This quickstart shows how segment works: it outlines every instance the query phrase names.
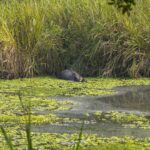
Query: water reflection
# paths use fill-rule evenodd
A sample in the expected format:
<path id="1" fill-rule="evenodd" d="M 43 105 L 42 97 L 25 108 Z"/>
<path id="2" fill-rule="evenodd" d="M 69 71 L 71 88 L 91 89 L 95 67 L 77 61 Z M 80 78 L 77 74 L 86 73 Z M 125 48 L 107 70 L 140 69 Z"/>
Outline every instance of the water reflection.
<path id="1" fill-rule="evenodd" d="M 121 109 L 130 110 L 135 110 L 143 112 L 150 112 L 150 87 L 148 86 L 142 86 L 138 87 L 123 87 L 117 88 L 118 92 L 118 94 L 111 97 L 105 97 L 98 99 L 97 97 L 97 101 L 99 100 L 104 103 L 113 107 L 114 108 L 121 110 Z"/>
<path id="2" fill-rule="evenodd" d="M 55 112 L 58 115 L 63 118 L 70 118 L 70 121 L 62 121 L 62 123 L 58 124 L 52 124 L 40 126 L 34 126 L 33 130 L 36 131 L 56 133 L 73 133 L 79 131 L 81 126 L 81 120 L 85 119 L 87 123 L 85 124 L 84 128 L 84 132 L 97 134 L 101 136 L 108 136 L 106 137 L 115 136 L 126 136 L 145 137 L 149 137 L 150 135 L 150 129 L 129 128 L 131 127 L 124 128 L 121 123 L 114 122 L 110 121 L 100 121 L 94 120 L 93 115 L 94 112 L 101 111 L 105 112 L 110 111 L 119 111 L 131 113 L 141 114 L 145 113 L 148 116 L 150 116 L 150 86 L 134 86 L 130 87 L 120 87 L 116 88 L 117 94 L 116 94 L 112 96 L 101 96 L 93 97 L 89 96 L 75 97 L 57 97 L 58 100 L 65 100 L 67 99 L 78 103 L 79 104 L 73 106 L 70 110 L 59 111 Z M 80 120 L 78 121 L 72 121 L 73 118 L 77 118 Z M 87 118 L 84 114 L 88 114 Z"/>

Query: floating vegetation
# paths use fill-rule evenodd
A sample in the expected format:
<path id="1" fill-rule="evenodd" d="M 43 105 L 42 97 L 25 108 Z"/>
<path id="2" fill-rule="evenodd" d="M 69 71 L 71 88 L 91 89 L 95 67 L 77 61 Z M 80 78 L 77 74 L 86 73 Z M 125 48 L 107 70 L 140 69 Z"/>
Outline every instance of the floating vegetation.
<path id="1" fill-rule="evenodd" d="M 99 112 L 101 111 L 95 113 L 96 119 L 98 119 L 100 121 L 110 121 L 118 123 L 120 123 L 125 127 L 138 128 L 142 128 L 146 129 L 150 128 L 150 120 L 146 118 L 144 114 L 140 114 L 138 115 L 130 113 L 122 112 L 113 111 L 111 112 Z"/>
<path id="2" fill-rule="evenodd" d="M 4 128 L 7 134 L 10 138 L 12 142 L 14 148 L 17 148 L 19 150 L 26 149 L 28 144 L 27 142 L 25 129 L 27 122 L 28 118 L 28 114 L 23 111 L 21 103 L 19 98 L 19 94 L 21 94 L 21 100 L 24 107 L 27 108 L 30 106 L 31 114 L 31 130 L 33 126 L 38 126 L 48 124 L 56 124 L 60 125 L 71 121 L 79 124 L 83 121 L 78 118 L 61 118 L 54 113 L 58 111 L 63 111 L 71 109 L 76 103 L 72 101 L 68 100 L 58 100 L 52 97 L 57 95 L 66 96 L 77 96 L 88 95 L 92 96 L 101 95 L 114 94 L 115 92 L 113 88 L 117 86 L 142 85 L 149 85 L 150 83 L 149 78 L 133 79 L 127 79 L 97 78 L 87 78 L 87 82 L 81 83 L 59 80 L 53 77 L 38 77 L 36 78 L 29 78 L 10 80 L 0 80 L 0 115 L 0 123 Z M 106 138 L 102 138 L 92 134 L 87 135 L 83 132 L 82 137 L 80 144 L 80 150 L 93 150 L 101 148 L 103 150 L 108 150 L 106 149 L 114 150 L 118 149 L 119 150 L 125 149 L 130 150 L 149 150 L 149 143 L 150 139 L 148 138 L 123 137 L 121 138 L 116 137 Z M 40 132 L 31 132 L 33 147 L 35 149 L 43 150 L 48 149 L 67 150 L 71 150 L 75 147 L 78 142 L 79 133 L 69 134 L 53 134 Z M 119 123 L 124 127 L 149 129 L 149 119 L 143 115 L 139 115 L 117 112 L 96 112 L 93 116 L 96 120 L 101 121 L 108 121 Z M 0 149 L 8 149 L 7 143 L 5 142 L 3 134 L 0 131 Z M 90 123 L 85 121 L 85 125 L 88 125 Z M 88 118 L 88 115 L 85 116 Z"/>
<path id="3" fill-rule="evenodd" d="M 150 79 L 148 78 L 131 79 L 105 78 L 86 78 L 87 82 L 80 83 L 76 82 L 72 82 L 58 79 L 53 77 L 38 77 L 34 78 L 29 78 L 10 80 L 0 80 L 0 91 L 3 92 L 10 94 L 13 94 L 19 90 L 22 92 L 22 95 L 39 96 L 48 96 L 65 95 L 63 96 L 89 95 L 93 96 L 100 95 L 112 94 L 116 92 L 111 88 L 113 88 L 119 86 L 141 85 L 150 85 Z"/>
<path id="4" fill-rule="evenodd" d="M 100 150 L 98 149 L 107 150 L 123 150 L 149 150 L 150 144 L 150 138 L 142 138 L 126 137 L 120 138 L 118 137 L 104 138 L 93 135 L 84 134 L 83 133 L 81 142 L 80 147 L 81 150 L 96 150 L 94 149 Z M 71 150 L 75 147 L 78 142 L 78 133 L 72 134 L 56 134 L 44 133 L 32 132 L 31 135 L 32 135 L 33 143 L 33 148 L 41 150 L 49 149 L 66 150 Z M 24 149 L 27 147 L 27 142 L 25 138 L 25 132 L 21 130 L 19 126 L 15 126 L 17 127 L 10 127 L 6 130 L 9 136 L 11 137 L 13 146 L 19 150 Z M 1 142 L 0 146 L 1 150 L 3 148 L 7 149 L 8 148 L 1 134 L 0 135 L 0 142 Z"/>

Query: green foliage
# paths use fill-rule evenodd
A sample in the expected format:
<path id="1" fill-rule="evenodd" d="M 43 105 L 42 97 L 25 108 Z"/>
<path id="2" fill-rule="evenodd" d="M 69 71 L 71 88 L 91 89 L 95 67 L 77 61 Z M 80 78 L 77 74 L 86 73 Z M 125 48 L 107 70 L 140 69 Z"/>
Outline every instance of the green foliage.
<path id="1" fill-rule="evenodd" d="M 130 17 L 121 14 L 114 8 L 108 5 L 107 1 L 103 0 L 63 0 L 59 1 L 53 0 L 24 0 L 20 1 L 16 0 L 10 0 L 12 1 L 0 2 L 0 71 L 4 70 L 14 74 L 15 77 L 24 76 L 30 76 L 46 74 L 55 74 L 66 67 L 75 69 L 84 75 L 111 76 L 128 76 L 132 77 L 145 76 L 149 76 L 150 73 L 149 68 L 149 52 L 150 42 L 149 35 L 150 31 L 149 20 L 150 12 L 149 8 L 150 2 L 149 0 L 137 1 L 136 5 L 133 9 Z"/>
<path id="2" fill-rule="evenodd" d="M 121 9 L 123 14 L 125 13 L 130 14 L 131 9 L 132 11 L 132 6 L 135 5 L 135 0 L 110 0 L 109 3 L 110 5 L 114 5 L 119 9 Z"/>

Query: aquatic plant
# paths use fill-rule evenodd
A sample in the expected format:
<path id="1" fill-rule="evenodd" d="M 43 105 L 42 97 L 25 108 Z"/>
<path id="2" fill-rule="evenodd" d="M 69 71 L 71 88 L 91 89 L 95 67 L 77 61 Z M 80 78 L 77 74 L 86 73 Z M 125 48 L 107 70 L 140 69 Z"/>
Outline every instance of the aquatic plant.
<path id="1" fill-rule="evenodd" d="M 111 89 L 117 86 L 134 85 L 150 85 L 150 78 L 131 79 L 111 78 L 87 78 L 88 82 L 82 83 L 71 82 L 57 79 L 53 77 L 37 77 L 35 78 L 29 78 L 10 80 L 0 80 L 0 115 L 0 125 L 2 126 L 0 134 L 0 149 L 10 149 L 10 147 L 20 150 L 28 148 L 38 149 L 43 150 L 47 149 L 68 150 L 76 149 L 87 150 L 87 148 L 90 150 L 100 149 L 105 150 L 109 149 L 112 150 L 142 150 L 148 150 L 150 146 L 149 142 L 150 140 L 149 138 L 144 138 L 126 137 L 120 138 L 116 137 L 106 138 L 102 138 L 92 134 L 88 135 L 83 132 L 84 130 L 83 125 L 81 128 L 79 133 L 71 134 L 58 134 L 42 133 L 31 131 L 31 127 L 43 125 L 48 124 L 54 124 L 61 125 L 61 122 L 66 121 L 71 119 L 69 118 L 61 118 L 54 114 L 55 111 L 60 110 L 69 110 L 74 103 L 66 100 L 60 101 L 51 96 L 62 95 L 67 95 L 71 96 L 80 95 L 97 95 L 112 94 L 115 92 Z M 149 120 L 145 116 L 141 116 L 130 114 L 115 112 L 111 112 L 107 114 L 102 117 L 101 112 L 97 112 L 94 117 L 99 120 L 104 119 L 107 121 L 113 121 L 118 123 L 122 123 L 123 127 L 131 127 L 130 124 L 135 125 L 134 127 L 144 128 L 149 128 Z M 77 118 L 74 118 L 71 120 L 83 122 L 81 120 L 77 120 Z M 20 95 L 18 98 L 18 93 Z"/>
<path id="2" fill-rule="evenodd" d="M 148 138 L 144 138 L 124 137 L 110 137 L 112 138 L 98 137 L 97 135 L 93 135 L 83 134 L 82 137 L 82 142 L 80 146 L 80 149 L 83 150 L 88 150 L 86 149 L 93 150 L 100 150 L 98 149 L 107 150 L 133 150 L 141 150 L 141 149 L 145 150 L 149 150 L 150 142 L 149 144 L 150 139 Z M 43 150 L 49 149 L 66 150 L 73 150 L 74 145 L 76 145 L 76 139 L 78 139 L 79 135 L 78 133 L 72 134 L 56 134 L 44 133 L 32 132 L 33 144 L 33 148 Z M 20 150 L 27 147 L 25 146 L 27 146 L 23 138 L 25 136 L 25 132 L 20 130 L 20 128 L 18 127 L 12 127 L 7 130 L 7 132 L 11 135 L 15 135 L 13 142 L 14 148 L 16 148 Z M 4 141 L 3 141 L 0 143 L 0 147 L 1 149 L 3 148 L 8 149 L 4 143 Z M 1 135 L 0 137 L 0 141 L 4 139 L 1 139 Z"/>
<path id="3" fill-rule="evenodd" d="M 63 80 L 60 80 L 54 77 L 36 77 L 34 78 L 28 78 L 12 80 L 0 80 L 0 92 L 4 93 L 9 94 L 10 98 L 13 99 L 13 93 L 17 90 L 22 90 L 22 94 L 28 96 L 43 96 L 41 97 L 50 96 L 63 95 L 67 96 L 84 95 L 93 95 L 91 96 L 102 95 L 113 94 L 116 92 L 112 89 L 115 87 L 120 86 L 140 85 L 150 85 L 150 79 L 148 78 L 133 79 L 127 78 L 86 78 L 87 82 L 81 83 L 72 82 Z M 35 101 L 40 104 L 42 98 L 32 98 L 33 103 Z M 51 105 L 51 107 L 54 106 L 51 102 L 53 101 L 47 101 L 47 103 L 51 103 L 49 106 Z M 43 103 L 47 100 L 43 98 Z"/>
<path id="4" fill-rule="evenodd" d="M 94 116 L 95 116 L 95 118 L 101 121 L 108 121 L 122 124 L 123 127 L 139 128 L 149 129 L 150 127 L 150 120 L 146 118 L 147 117 L 143 114 L 138 115 L 136 114 L 121 112 L 113 111 L 99 112 L 100 111 L 96 112 Z"/>

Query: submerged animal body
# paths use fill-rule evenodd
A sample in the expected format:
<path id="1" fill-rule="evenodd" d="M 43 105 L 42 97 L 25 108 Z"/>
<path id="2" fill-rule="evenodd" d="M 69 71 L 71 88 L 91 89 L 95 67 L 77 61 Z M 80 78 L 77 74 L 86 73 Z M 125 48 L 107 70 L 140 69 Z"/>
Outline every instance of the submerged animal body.
<path id="1" fill-rule="evenodd" d="M 66 69 L 67 70 L 63 70 L 59 75 L 60 80 L 61 79 L 74 81 L 79 82 L 83 82 L 84 80 L 84 78 L 75 71 L 74 70 Z"/>

